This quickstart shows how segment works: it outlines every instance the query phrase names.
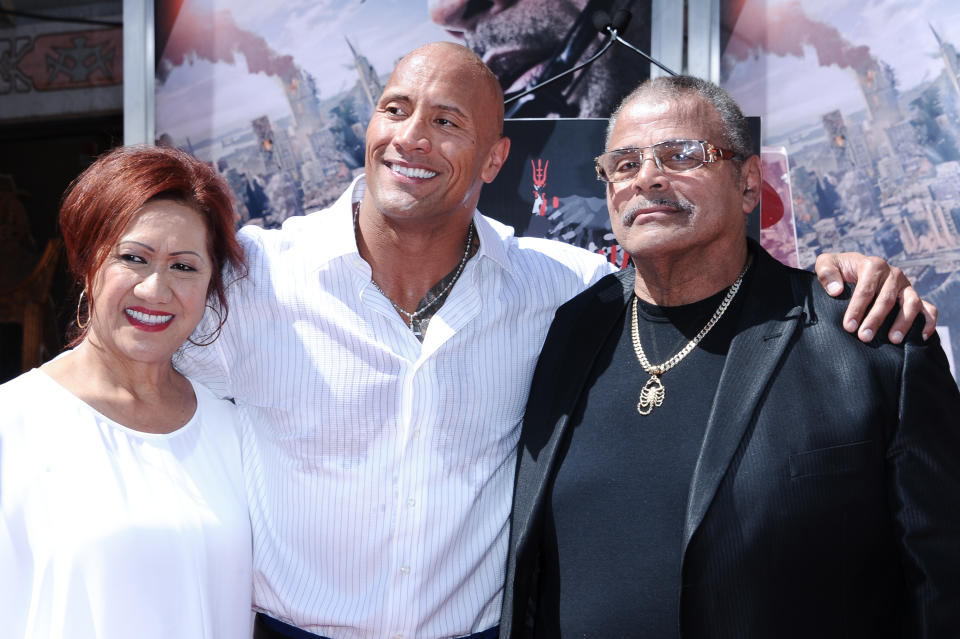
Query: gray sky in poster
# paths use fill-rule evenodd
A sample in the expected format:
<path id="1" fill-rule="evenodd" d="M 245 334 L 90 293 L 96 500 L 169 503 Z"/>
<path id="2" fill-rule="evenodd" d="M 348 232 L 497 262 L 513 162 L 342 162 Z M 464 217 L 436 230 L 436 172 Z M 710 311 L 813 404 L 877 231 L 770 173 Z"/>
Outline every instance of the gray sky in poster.
<path id="1" fill-rule="evenodd" d="M 895 71 L 901 90 L 909 90 L 920 82 L 933 79 L 943 68 L 936 41 L 930 28 L 931 23 L 943 39 L 960 49 L 960 2 L 952 0 L 800 0 L 799 4 L 810 19 L 835 27 L 852 45 L 868 45 L 873 56 L 889 64 Z M 820 65 L 813 47 L 805 47 L 804 58 L 769 55 L 737 63 L 724 85 L 742 105 L 746 114 L 765 114 L 764 128 L 771 134 L 782 134 L 803 125 L 818 123 L 822 114 L 837 108 L 847 115 L 866 107 L 852 70 Z M 785 4 L 785 0 L 768 0 L 767 6 Z"/>
<path id="2" fill-rule="evenodd" d="M 316 82 L 320 98 L 324 99 L 353 86 L 357 77 L 345 35 L 381 74 L 388 73 L 400 55 L 425 42 L 452 38 L 429 20 L 426 0 L 284 0 L 273 2 L 258 0 L 185 0 L 181 13 L 207 14 L 227 10 L 239 27 L 260 35 L 275 52 L 292 56 L 296 65 L 312 74 Z M 197 59 L 173 69 L 165 82 L 156 91 L 157 134 L 168 133 L 180 144 L 188 136 L 195 140 L 223 133 L 237 127 L 248 127 L 251 120 L 262 115 L 278 118 L 290 114 L 279 79 L 262 73 L 248 74 L 244 57 L 238 54 L 234 64 Z"/>

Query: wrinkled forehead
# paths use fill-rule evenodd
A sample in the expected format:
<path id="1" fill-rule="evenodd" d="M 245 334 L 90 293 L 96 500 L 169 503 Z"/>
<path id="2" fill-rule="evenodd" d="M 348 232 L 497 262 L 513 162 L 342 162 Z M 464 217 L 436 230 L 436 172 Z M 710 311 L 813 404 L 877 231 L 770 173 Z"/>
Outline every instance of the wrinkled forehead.
<path id="1" fill-rule="evenodd" d="M 429 88 L 440 93 L 439 98 L 449 102 L 455 101 L 469 103 L 485 98 L 492 101 L 495 97 L 483 72 L 482 62 L 455 49 L 435 47 L 416 50 L 400 60 L 388 79 L 385 90 L 402 86 L 412 88 Z"/>
<path id="2" fill-rule="evenodd" d="M 639 96 L 623 107 L 617 119 L 608 144 L 608 150 L 628 146 L 646 146 L 673 139 L 700 139 L 720 143 L 723 132 L 722 121 L 715 108 L 708 102 L 693 94 L 685 94 L 675 98 L 652 93 Z"/>

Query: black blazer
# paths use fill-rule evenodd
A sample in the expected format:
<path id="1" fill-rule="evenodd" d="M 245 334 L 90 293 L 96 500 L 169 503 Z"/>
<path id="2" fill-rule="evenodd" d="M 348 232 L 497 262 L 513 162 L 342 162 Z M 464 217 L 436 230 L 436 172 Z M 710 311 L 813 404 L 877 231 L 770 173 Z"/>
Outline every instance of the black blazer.
<path id="1" fill-rule="evenodd" d="M 878 338 L 866 346 L 840 327 L 846 302 L 828 297 L 812 273 L 784 267 L 754 244 L 756 274 L 740 293 L 747 297 L 722 375 L 690 486 L 682 540 L 681 590 L 678 626 L 684 639 L 707 637 L 751 638 L 960 637 L 960 395 L 936 336 L 922 343 L 919 319 L 902 346 Z M 594 360 L 606 340 L 620 337 L 610 332 L 634 291 L 633 269 L 606 277 L 558 310 L 536 369 L 520 439 L 501 633 L 504 638 L 524 637 L 534 603 L 544 502 L 557 468 L 557 455 Z M 637 619 L 638 636 L 643 636 L 643 619 Z M 637 366 L 638 389 L 645 377 Z"/>

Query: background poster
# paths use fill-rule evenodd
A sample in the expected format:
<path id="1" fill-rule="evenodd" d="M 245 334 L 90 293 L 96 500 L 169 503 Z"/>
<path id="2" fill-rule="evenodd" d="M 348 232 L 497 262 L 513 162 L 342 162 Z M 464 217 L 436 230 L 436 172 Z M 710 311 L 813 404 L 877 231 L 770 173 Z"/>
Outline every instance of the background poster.
<path id="1" fill-rule="evenodd" d="M 762 226 L 760 237 L 761 243 L 770 254 L 781 262 L 799 269 L 799 260 L 796 237 L 796 227 L 793 209 L 788 156 L 784 147 L 762 147 L 761 154 L 763 183 L 761 192 Z"/>
<path id="2" fill-rule="evenodd" d="M 476 51 L 497 74 L 509 96 L 564 68 L 559 52 L 567 50 L 571 65 L 590 56 L 604 40 L 591 22 L 595 11 L 613 12 L 614 0 L 520 0 L 509 4 L 446 0 L 279 0 L 267 3 L 256 0 L 158 0 L 157 26 L 156 127 L 158 141 L 180 147 L 214 164 L 229 182 L 236 196 L 241 223 L 276 226 L 286 218 L 332 203 L 363 165 L 365 127 L 381 88 L 398 58 L 418 45 L 437 40 L 460 41 Z M 542 92 L 512 115 L 516 117 L 605 117 L 618 99 L 648 74 L 649 65 L 618 44 L 585 71 Z M 624 36 L 642 49 L 649 49 L 650 0 L 615 3 L 632 10 L 633 18 Z"/>
<path id="3" fill-rule="evenodd" d="M 592 251 L 605 253 L 614 264 L 624 264 L 623 256 L 616 248 L 606 206 L 604 184 L 596 179 L 593 158 L 603 151 L 607 119 L 518 119 L 505 122 L 505 133 L 511 140 L 510 155 L 494 182 L 484 187 L 478 207 L 513 227 L 517 234 L 564 241 Z"/>
<path id="4" fill-rule="evenodd" d="M 952 0 L 800 0 L 726 0 L 721 30 L 726 40 L 721 59 L 721 81 L 749 114 L 763 117 L 763 145 L 783 148 L 788 156 L 792 205 L 801 268 L 809 268 L 819 252 L 852 250 L 882 256 L 904 269 L 921 294 L 939 306 L 941 337 L 953 362 L 960 363 L 960 56 L 960 4 Z"/>

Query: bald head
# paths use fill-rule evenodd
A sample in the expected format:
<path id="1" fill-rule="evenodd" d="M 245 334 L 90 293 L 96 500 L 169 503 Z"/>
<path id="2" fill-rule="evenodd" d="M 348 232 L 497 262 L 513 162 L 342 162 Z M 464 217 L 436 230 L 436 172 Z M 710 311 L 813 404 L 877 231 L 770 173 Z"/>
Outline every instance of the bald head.
<path id="1" fill-rule="evenodd" d="M 415 65 L 431 69 L 436 73 L 447 73 L 456 74 L 463 78 L 465 85 L 472 87 L 474 93 L 482 102 L 482 109 L 478 109 L 483 115 L 485 123 L 497 137 L 502 137 L 504 113 L 504 95 L 499 81 L 487 65 L 470 49 L 460 44 L 440 41 L 421 46 L 401 57 L 391 75 L 391 79 L 404 65 Z"/>

